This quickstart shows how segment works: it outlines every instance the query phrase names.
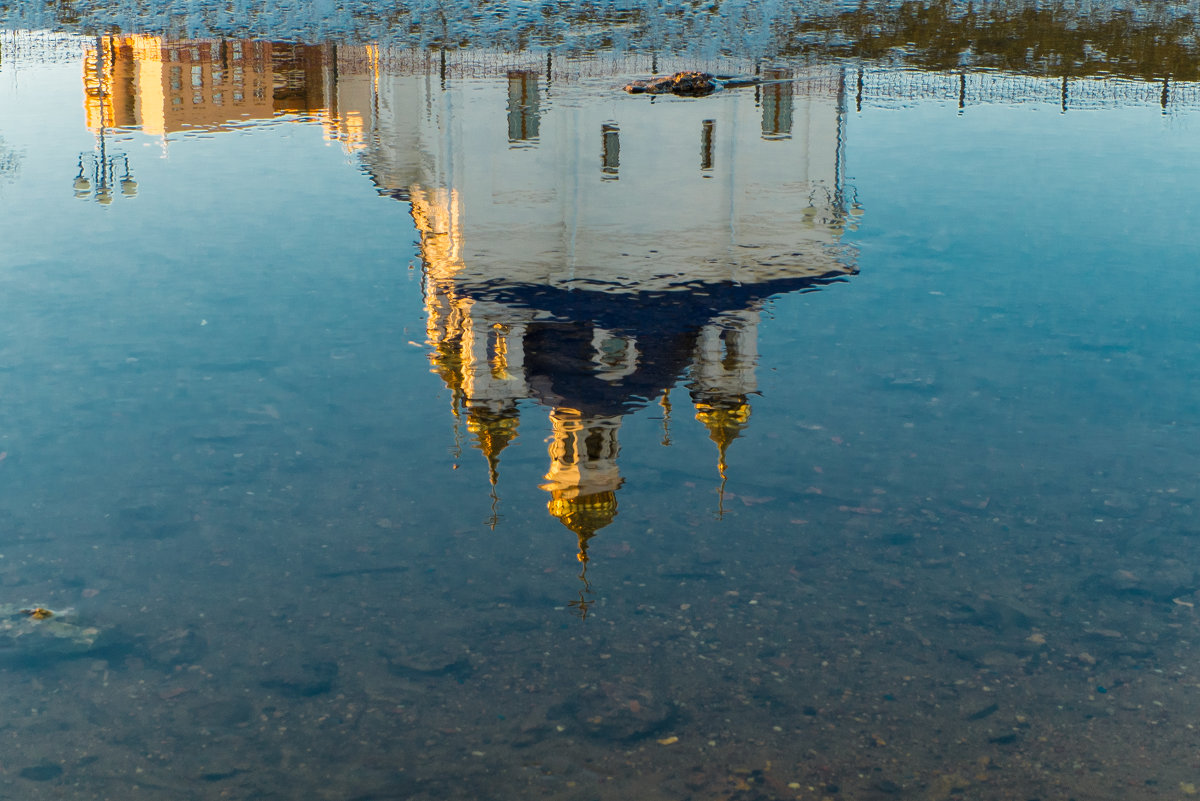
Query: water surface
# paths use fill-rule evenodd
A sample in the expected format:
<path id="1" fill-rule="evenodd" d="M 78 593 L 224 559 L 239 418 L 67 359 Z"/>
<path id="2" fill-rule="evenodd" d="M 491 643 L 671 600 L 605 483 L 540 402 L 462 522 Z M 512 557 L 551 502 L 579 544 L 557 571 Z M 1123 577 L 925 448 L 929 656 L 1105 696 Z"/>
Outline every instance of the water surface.
<path id="1" fill-rule="evenodd" d="M 411 7 L 390 16 L 344 4 L 322 10 L 87 4 L 7 8 L 0 43 L 0 371 L 6 391 L 0 443 L 0 614 L 5 794 L 20 798 L 369 799 L 1178 798 L 1196 787 L 1197 423 L 1197 136 L 1193 9 L 1186 4 L 1060 6 L 883 4 L 835 10 L 470 7 L 453 47 Z M 697 99 L 624 95 L 626 80 L 696 66 L 764 81 Z M 19 610 L 55 610 L 53 630 Z"/>

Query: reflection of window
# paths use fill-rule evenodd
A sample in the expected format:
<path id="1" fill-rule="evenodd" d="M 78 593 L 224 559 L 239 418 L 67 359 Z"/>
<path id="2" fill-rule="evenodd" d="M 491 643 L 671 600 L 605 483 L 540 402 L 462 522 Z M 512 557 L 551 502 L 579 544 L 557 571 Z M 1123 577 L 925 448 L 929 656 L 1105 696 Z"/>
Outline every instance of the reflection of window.
<path id="1" fill-rule="evenodd" d="M 215 105 L 223 105 L 223 93 L 219 92 L 213 93 L 212 100 Z"/>
<path id="2" fill-rule="evenodd" d="M 714 167 L 715 120 L 710 119 L 702 121 L 701 142 L 701 171 L 711 171 Z"/>
<path id="3" fill-rule="evenodd" d="M 791 81 L 792 75 L 791 70 L 781 69 L 768 69 L 763 71 L 764 86 L 762 88 L 762 138 L 770 140 L 775 139 L 787 139 L 791 137 L 793 121 L 794 85 Z M 769 81 L 780 81 L 773 84 Z"/>
<path id="4" fill-rule="evenodd" d="M 242 91 L 233 91 L 232 95 L 234 102 L 239 102 L 243 101 L 244 97 Z"/>
<path id="5" fill-rule="evenodd" d="M 172 66 L 170 69 L 170 88 L 174 91 L 180 91 L 182 87 L 182 69 L 178 66 Z"/>
<path id="6" fill-rule="evenodd" d="M 224 72 L 220 69 L 213 69 L 211 73 L 211 80 L 213 85 L 219 85 L 224 82 Z"/>
<path id="7" fill-rule="evenodd" d="M 194 93 L 192 100 L 193 105 L 199 105 L 203 104 L 203 96 L 199 93 Z"/>
<path id="8" fill-rule="evenodd" d="M 602 178 L 610 180 L 617 180 L 619 167 L 620 157 L 619 129 L 616 123 L 603 123 L 602 128 Z"/>
<path id="9" fill-rule="evenodd" d="M 191 83 L 192 87 L 201 87 L 203 84 L 203 77 L 202 66 L 196 65 L 191 68 Z"/>
<path id="10" fill-rule="evenodd" d="M 526 142 L 537 139 L 539 135 L 540 113 L 539 92 L 536 73 L 526 70 L 508 71 L 508 138 L 510 143 Z"/>
<path id="11" fill-rule="evenodd" d="M 593 331 L 592 346 L 594 350 L 592 361 L 595 366 L 595 377 L 605 381 L 617 381 L 635 372 L 638 364 L 638 352 L 635 338 L 625 337 L 598 328 Z"/>
<path id="12" fill-rule="evenodd" d="M 739 338 L 737 332 L 729 329 L 723 329 L 720 335 L 723 353 L 721 360 L 722 367 L 729 371 L 736 369 L 741 361 L 739 350 Z"/>

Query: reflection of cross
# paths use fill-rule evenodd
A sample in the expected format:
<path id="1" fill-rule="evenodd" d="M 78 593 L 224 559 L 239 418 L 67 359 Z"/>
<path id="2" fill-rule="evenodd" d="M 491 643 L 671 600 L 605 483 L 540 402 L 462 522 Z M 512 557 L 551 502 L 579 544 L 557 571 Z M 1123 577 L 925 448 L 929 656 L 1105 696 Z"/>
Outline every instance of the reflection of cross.
<path id="1" fill-rule="evenodd" d="M 586 619 L 591 607 L 596 600 L 586 597 L 591 595 L 590 585 L 586 577 L 587 563 L 586 555 L 581 560 L 583 567 L 579 576 L 584 588 L 580 589 L 578 600 L 571 601 L 567 604 L 573 611 L 572 613 L 577 615 L 582 619 Z"/>
<path id="2" fill-rule="evenodd" d="M 122 195 L 126 197 L 137 196 L 137 184 L 131 175 L 127 155 L 122 152 L 109 154 L 107 150 L 106 131 L 108 125 L 107 114 L 107 82 L 105 77 L 108 49 L 104 36 L 98 36 L 96 42 L 96 68 L 95 83 L 98 94 L 100 121 L 96 147 L 92 153 L 80 153 L 77 174 L 73 186 L 77 198 L 85 199 L 90 197 L 105 206 L 112 202 L 114 189 L 117 182 L 117 164 L 122 164 L 122 174 L 119 180 Z"/>

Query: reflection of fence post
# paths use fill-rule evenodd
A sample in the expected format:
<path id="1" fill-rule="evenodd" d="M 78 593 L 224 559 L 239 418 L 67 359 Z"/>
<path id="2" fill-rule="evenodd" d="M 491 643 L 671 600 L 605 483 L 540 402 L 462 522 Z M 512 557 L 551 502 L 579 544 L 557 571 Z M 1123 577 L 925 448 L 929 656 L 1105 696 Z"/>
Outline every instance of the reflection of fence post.
<path id="1" fill-rule="evenodd" d="M 762 138 L 768 140 L 787 139 L 791 137 L 794 105 L 792 76 L 792 71 L 787 69 L 768 69 L 763 71 L 762 122 Z"/>
<path id="2" fill-rule="evenodd" d="M 1061 91 L 1061 112 L 1066 113 L 1068 106 L 1068 80 L 1066 75 L 1062 76 Z"/>
<path id="3" fill-rule="evenodd" d="M 1169 76 L 1164 76 L 1163 81 L 1163 85 L 1160 102 L 1162 108 L 1165 113 L 1169 100 Z"/>
<path id="4" fill-rule="evenodd" d="M 603 123 L 601 127 L 602 141 L 602 180 L 618 180 L 619 176 L 620 153 L 619 126 L 615 123 Z"/>
<path id="5" fill-rule="evenodd" d="M 711 172 L 714 167 L 714 156 L 715 120 L 710 119 L 702 121 L 701 142 L 701 168 L 702 172 Z"/>
<path id="6" fill-rule="evenodd" d="M 965 73 L 960 73 L 959 80 L 959 86 L 958 107 L 960 111 L 964 109 L 965 105 L 966 89 Z"/>

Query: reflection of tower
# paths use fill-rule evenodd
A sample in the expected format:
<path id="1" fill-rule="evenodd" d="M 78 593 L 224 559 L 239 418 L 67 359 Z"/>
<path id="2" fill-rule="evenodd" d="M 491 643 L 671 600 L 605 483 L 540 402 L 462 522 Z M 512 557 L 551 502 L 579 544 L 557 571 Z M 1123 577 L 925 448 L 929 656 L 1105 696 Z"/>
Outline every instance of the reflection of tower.
<path id="1" fill-rule="evenodd" d="M 585 102 L 555 109 L 541 103 L 538 68 L 502 68 L 487 81 L 459 80 L 435 54 L 342 47 L 337 50 L 336 109 L 327 132 L 359 157 L 381 194 L 408 203 L 419 237 L 431 364 L 453 394 L 456 442 L 465 434 L 485 456 L 495 501 L 501 452 L 517 439 L 520 411 L 527 400 L 550 408 L 549 468 L 542 483 L 549 513 L 576 535 L 583 587 L 572 608 L 587 614 L 589 542 L 617 517 L 619 432 L 623 416 L 661 397 L 665 445 L 670 443 L 668 390 L 684 375 L 695 413 L 718 448 L 718 470 L 725 479 L 729 446 L 747 427 L 755 381 L 757 311 L 763 297 L 819 286 L 856 273 L 851 250 L 841 245 L 847 217 L 842 171 L 843 115 L 838 95 L 824 89 L 795 95 L 792 83 L 772 97 L 767 130 L 757 114 L 744 112 L 752 93 L 726 92 L 703 103 Z M 699 139 L 696 145 L 663 147 L 682 133 Z M 500 109 L 506 109 L 507 137 L 495 137 Z M 764 141 L 763 131 L 791 133 L 784 141 Z M 344 123 L 361 119 L 357 132 Z"/>
<path id="2" fill-rule="evenodd" d="M 552 434 L 549 449 L 551 465 L 541 488 L 552 493 L 547 510 L 578 537 L 577 557 L 582 566 L 580 578 L 584 585 L 578 601 L 571 603 L 585 618 L 591 602 L 584 597 L 589 588 L 586 576 L 589 540 L 601 529 L 613 521 L 617 512 L 616 492 L 622 482 L 616 460 L 619 452 L 618 434 L 621 416 L 586 415 L 571 408 L 556 408 L 551 413 Z"/>
<path id="3" fill-rule="evenodd" d="M 727 473 L 727 452 L 730 445 L 748 425 L 751 411 L 748 397 L 756 391 L 757 335 L 758 311 L 729 312 L 703 328 L 698 339 L 691 374 L 692 379 L 688 386 L 696 411 L 696 418 L 708 428 L 709 436 L 718 448 L 718 468 L 721 481 L 719 511 L 723 514 L 723 496 Z"/>
<path id="4" fill-rule="evenodd" d="M 516 70 L 507 72 L 508 86 L 508 137 L 510 144 L 516 145 L 523 143 L 536 142 L 539 135 L 540 113 L 538 78 L 535 72 L 527 70 Z"/>
<path id="5" fill-rule="evenodd" d="M 763 71 L 762 104 L 762 139 L 791 139 L 793 123 L 794 97 L 794 86 L 791 80 L 793 71 L 786 69 L 768 69 Z"/>
<path id="6" fill-rule="evenodd" d="M 451 391 L 453 412 L 457 420 L 465 409 L 467 431 L 475 438 L 476 446 L 486 457 L 492 501 L 492 514 L 488 523 L 494 528 L 499 519 L 496 512 L 499 454 L 517 437 L 519 424 L 518 401 L 530 394 L 525 379 L 523 362 L 525 325 L 503 306 L 456 296 L 448 282 L 428 281 L 426 289 L 427 330 L 432 348 L 430 359 L 432 367 Z"/>

